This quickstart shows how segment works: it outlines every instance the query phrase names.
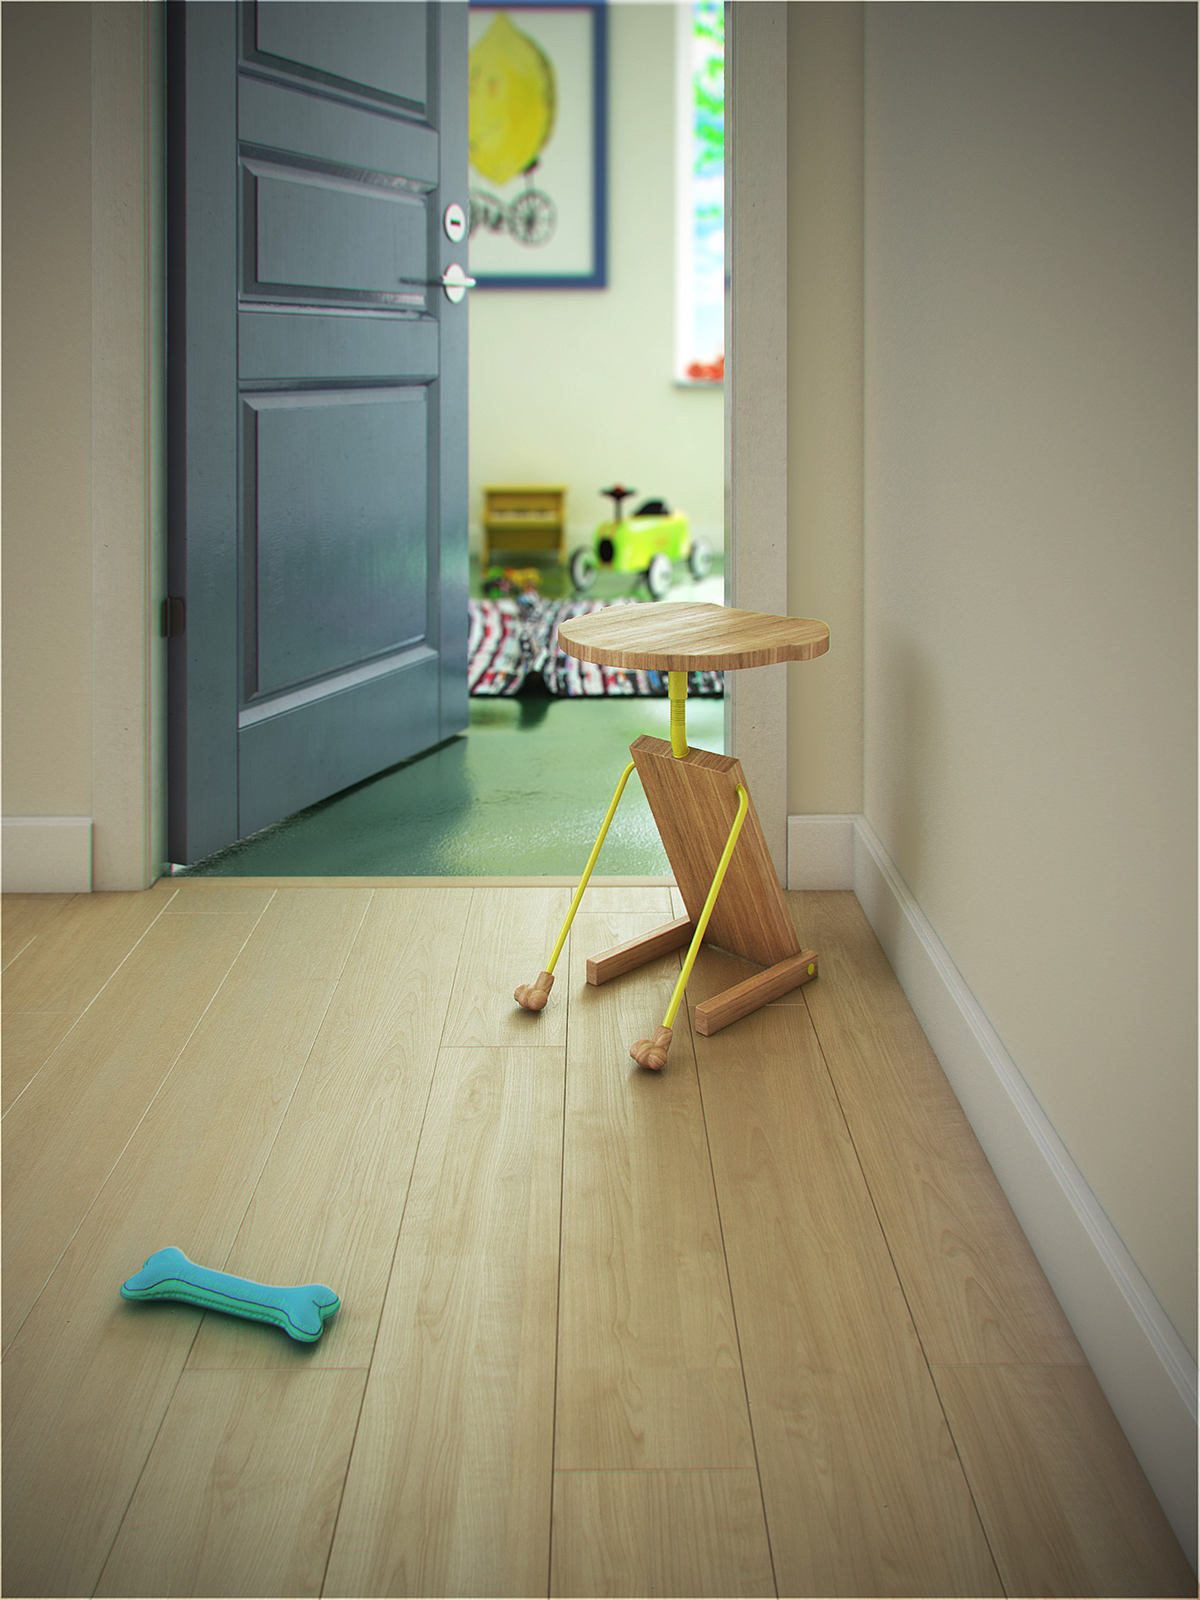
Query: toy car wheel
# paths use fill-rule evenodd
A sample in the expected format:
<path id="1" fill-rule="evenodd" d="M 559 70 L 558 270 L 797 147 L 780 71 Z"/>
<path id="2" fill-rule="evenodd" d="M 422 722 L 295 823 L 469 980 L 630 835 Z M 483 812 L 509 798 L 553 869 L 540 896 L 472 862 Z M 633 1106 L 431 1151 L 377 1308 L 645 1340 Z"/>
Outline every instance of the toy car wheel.
<path id="1" fill-rule="evenodd" d="M 694 580 L 700 581 L 707 577 L 711 571 L 713 563 L 713 550 L 708 541 L 700 536 L 693 539 L 688 561 L 689 569 Z"/>
<path id="2" fill-rule="evenodd" d="M 659 552 L 653 556 L 646 574 L 646 581 L 652 597 L 656 600 L 664 598 L 671 588 L 673 580 L 673 564 L 665 554 Z"/>
<path id="3" fill-rule="evenodd" d="M 597 569 L 596 561 L 592 549 L 582 547 L 573 553 L 569 566 L 570 576 L 575 587 L 580 590 L 589 590 L 595 580 Z"/>

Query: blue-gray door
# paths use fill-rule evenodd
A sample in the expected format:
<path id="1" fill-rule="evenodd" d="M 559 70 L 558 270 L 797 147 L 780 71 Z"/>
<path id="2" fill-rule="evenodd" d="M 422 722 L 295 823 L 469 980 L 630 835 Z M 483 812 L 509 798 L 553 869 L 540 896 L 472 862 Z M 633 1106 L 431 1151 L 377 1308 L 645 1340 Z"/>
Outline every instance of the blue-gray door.
<path id="1" fill-rule="evenodd" d="M 169 594 L 169 695 L 169 855 L 188 864 L 462 731 L 467 725 L 467 306 L 440 287 L 446 268 L 467 262 L 449 206 L 467 204 L 466 4 L 331 0 L 173 0 L 168 9 L 168 399 Z"/>

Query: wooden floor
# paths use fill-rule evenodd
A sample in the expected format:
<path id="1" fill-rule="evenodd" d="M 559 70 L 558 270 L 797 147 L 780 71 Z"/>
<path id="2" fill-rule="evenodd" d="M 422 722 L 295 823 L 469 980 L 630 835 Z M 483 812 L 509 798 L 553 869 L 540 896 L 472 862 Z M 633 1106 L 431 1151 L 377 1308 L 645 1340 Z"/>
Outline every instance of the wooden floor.
<path id="1" fill-rule="evenodd" d="M 510 996 L 542 968 L 570 894 L 564 886 L 175 878 L 141 895 L 5 897 L 3 1081 L 3 1588 L 5 1595 L 422 1595 L 1191 1596 L 1196 1583 L 852 894 L 789 896 L 800 937 L 822 953 L 819 980 L 711 1038 L 694 1037 L 682 1012 L 664 1074 L 642 1074 L 626 1052 L 662 1018 L 681 952 L 596 990 L 585 985 L 585 957 L 682 914 L 669 887 L 590 888 L 545 1013 L 520 1012 Z M 331 1284 L 344 1307 L 311 1347 L 270 1328 L 178 1305 L 129 1305 L 117 1291 L 152 1251 L 172 1243 L 198 1262 L 266 1282 Z M 745 974 L 741 962 L 708 951 L 692 976 L 690 1006 Z"/>

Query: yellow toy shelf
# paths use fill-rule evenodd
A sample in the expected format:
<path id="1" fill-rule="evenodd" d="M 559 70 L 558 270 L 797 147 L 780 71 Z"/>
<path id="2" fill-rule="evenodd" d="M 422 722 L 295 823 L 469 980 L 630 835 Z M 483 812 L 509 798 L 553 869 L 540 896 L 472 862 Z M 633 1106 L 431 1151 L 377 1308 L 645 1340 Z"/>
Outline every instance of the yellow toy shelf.
<path id="1" fill-rule="evenodd" d="M 496 556 L 509 552 L 552 551 L 563 566 L 567 560 L 566 485 L 491 485 L 484 488 L 480 569 L 485 573 Z"/>

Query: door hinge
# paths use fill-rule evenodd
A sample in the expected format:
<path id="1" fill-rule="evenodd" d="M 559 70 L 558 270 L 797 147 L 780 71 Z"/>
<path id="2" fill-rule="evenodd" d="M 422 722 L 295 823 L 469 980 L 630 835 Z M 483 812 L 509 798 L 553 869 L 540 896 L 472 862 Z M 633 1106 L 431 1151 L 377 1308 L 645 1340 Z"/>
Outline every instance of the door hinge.
<path id="1" fill-rule="evenodd" d="M 160 624 L 160 636 L 165 639 L 183 636 L 185 632 L 185 600 L 181 597 L 167 597 L 162 600 Z"/>

